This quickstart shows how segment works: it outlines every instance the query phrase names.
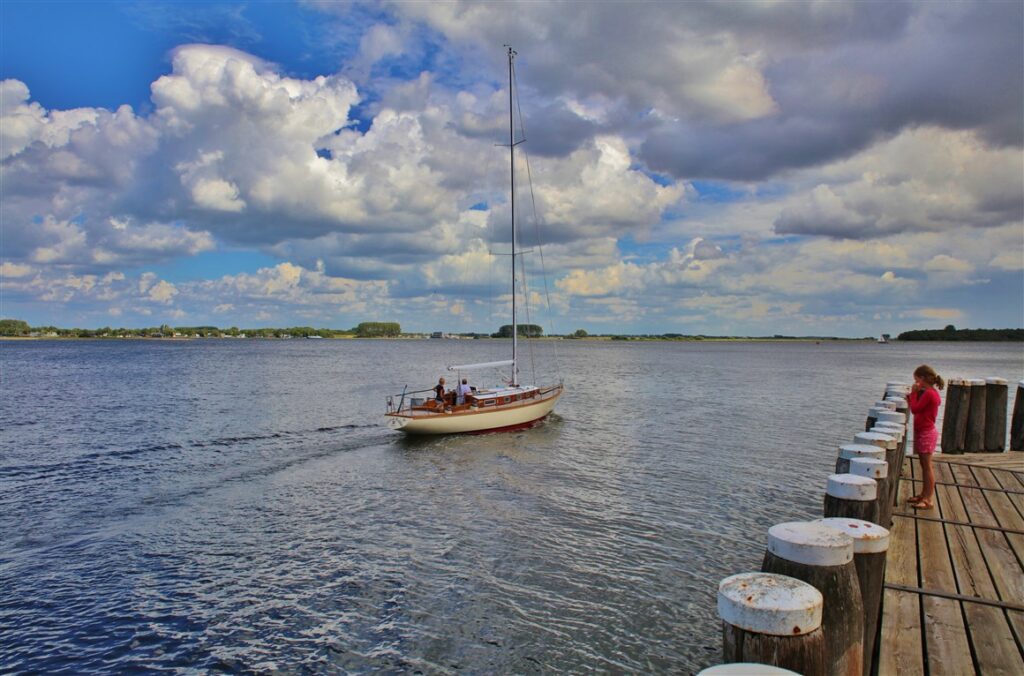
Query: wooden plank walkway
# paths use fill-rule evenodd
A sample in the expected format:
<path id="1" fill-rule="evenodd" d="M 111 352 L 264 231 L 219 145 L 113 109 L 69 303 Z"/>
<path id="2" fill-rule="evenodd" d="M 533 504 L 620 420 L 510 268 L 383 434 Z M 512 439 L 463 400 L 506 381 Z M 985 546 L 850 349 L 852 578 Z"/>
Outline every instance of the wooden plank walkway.
<path id="1" fill-rule="evenodd" d="M 878 675 L 1005 674 L 1024 675 L 1024 454 L 1013 453 L 936 456 L 934 465 L 937 479 L 935 508 L 924 512 L 906 507 L 906 499 L 920 490 L 921 469 L 916 456 L 905 462 L 893 521 L 877 657 Z"/>

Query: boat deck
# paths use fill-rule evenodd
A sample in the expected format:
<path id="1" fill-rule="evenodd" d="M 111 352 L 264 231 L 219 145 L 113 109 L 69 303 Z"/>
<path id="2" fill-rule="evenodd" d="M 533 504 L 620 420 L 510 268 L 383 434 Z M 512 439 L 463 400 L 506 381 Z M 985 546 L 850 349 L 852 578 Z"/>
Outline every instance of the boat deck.
<path id="1" fill-rule="evenodd" d="M 936 491 L 935 509 L 924 511 L 911 509 L 904 501 L 920 489 L 921 468 L 916 456 L 907 460 L 901 478 L 888 558 L 877 661 L 877 674 L 1024 674 L 1024 453 L 935 455 Z"/>

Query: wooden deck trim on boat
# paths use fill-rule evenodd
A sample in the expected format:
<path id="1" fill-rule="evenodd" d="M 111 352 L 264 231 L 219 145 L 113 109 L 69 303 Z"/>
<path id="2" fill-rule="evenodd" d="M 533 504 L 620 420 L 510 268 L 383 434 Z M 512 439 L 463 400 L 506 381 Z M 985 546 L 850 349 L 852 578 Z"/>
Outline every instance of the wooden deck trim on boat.
<path id="1" fill-rule="evenodd" d="M 562 388 L 561 385 L 538 390 L 538 395 L 529 399 L 510 402 L 506 404 L 498 404 L 486 407 L 478 406 L 475 410 L 471 409 L 459 411 L 435 411 L 425 415 L 414 415 L 397 412 L 389 412 L 384 415 L 389 416 L 407 418 L 414 420 L 437 417 L 458 417 L 482 414 L 498 411 L 505 411 L 533 406 L 542 404 L 559 395 L 549 396 L 544 396 Z"/>

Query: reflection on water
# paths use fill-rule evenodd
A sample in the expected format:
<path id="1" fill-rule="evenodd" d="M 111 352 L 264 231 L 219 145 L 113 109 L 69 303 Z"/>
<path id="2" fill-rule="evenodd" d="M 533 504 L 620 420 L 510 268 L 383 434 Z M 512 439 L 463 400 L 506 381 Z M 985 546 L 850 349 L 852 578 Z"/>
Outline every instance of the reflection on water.
<path id="1" fill-rule="evenodd" d="M 169 342 L 4 342 L 0 463 L 0 671 L 125 671 L 137 668 L 316 671 L 526 672 L 595 670 L 692 672 L 716 661 L 721 645 L 713 595 L 721 577 L 758 567 L 768 526 L 780 521 L 816 517 L 836 446 L 851 440 L 887 380 L 906 379 L 919 363 L 930 362 L 944 375 L 1024 377 L 1019 346 L 970 345 L 563 342 L 558 353 L 568 392 L 548 422 L 516 433 L 420 439 L 394 434 L 382 425 L 384 394 L 433 383 L 456 347 L 465 361 L 488 361 L 498 341 Z"/>

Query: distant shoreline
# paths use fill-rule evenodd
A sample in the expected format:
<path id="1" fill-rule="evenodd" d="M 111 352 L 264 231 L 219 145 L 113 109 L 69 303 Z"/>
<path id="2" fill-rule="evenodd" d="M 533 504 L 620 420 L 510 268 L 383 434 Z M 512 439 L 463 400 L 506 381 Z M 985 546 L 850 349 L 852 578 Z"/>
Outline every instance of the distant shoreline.
<path id="1" fill-rule="evenodd" d="M 580 337 L 546 336 L 527 339 L 544 341 L 597 342 L 631 343 L 642 342 L 719 343 L 723 342 L 774 343 L 797 343 L 850 342 L 873 343 L 878 342 L 873 338 L 814 337 L 690 337 L 673 338 L 665 337 L 624 335 L 620 336 L 594 336 Z M 105 342 L 130 341 L 175 342 L 208 341 L 281 341 L 310 340 L 304 337 L 293 337 L 289 338 L 256 336 L 246 337 L 208 337 L 94 336 L 0 336 L 0 341 L 100 341 Z M 449 338 L 437 339 L 426 336 L 362 337 L 351 335 L 339 335 L 320 339 L 329 340 L 372 340 L 376 341 L 445 340 L 474 340 L 473 338 Z M 925 341 L 915 340 L 890 340 L 888 344 L 906 344 L 926 342 L 956 343 L 973 342 L 986 343 L 1009 342 L 1022 342 L 1014 340 L 962 339 L 933 339 Z M 497 340 L 507 341 L 511 338 L 496 338 L 486 337 L 475 340 Z"/>

